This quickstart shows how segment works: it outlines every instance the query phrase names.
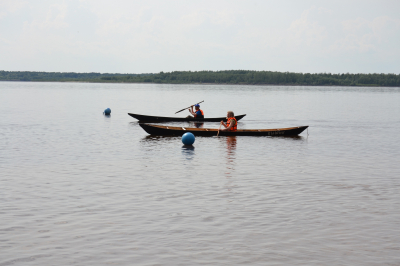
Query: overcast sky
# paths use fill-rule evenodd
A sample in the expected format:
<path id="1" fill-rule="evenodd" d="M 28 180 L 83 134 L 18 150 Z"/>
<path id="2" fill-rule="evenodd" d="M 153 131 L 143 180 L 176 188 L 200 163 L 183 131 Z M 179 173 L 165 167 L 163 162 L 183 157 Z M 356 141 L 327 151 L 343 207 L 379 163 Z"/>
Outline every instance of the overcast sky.
<path id="1" fill-rule="evenodd" d="M 324 72 L 341 73 L 400 73 L 400 0 L 366 0 L 305 1 L 263 0 L 185 0 L 144 0 L 140 1 L 128 0 L 39 0 L 0 0 L 0 70 L 15 71 L 95 72 L 120 73 L 144 73 L 181 70 L 222 70 L 237 69 L 320 73 Z"/>

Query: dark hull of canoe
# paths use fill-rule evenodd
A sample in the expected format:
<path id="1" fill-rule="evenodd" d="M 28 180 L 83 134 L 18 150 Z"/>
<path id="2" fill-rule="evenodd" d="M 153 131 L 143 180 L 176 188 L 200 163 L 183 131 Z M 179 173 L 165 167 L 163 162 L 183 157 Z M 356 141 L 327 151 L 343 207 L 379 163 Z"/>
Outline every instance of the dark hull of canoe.
<path id="1" fill-rule="evenodd" d="M 215 118 L 206 118 L 202 119 L 190 118 L 168 117 L 149 116 L 130 113 L 127 114 L 135 118 L 141 122 L 149 122 L 153 123 L 162 122 L 218 122 L 222 121 L 226 122 L 226 118 L 225 117 Z M 242 115 L 236 116 L 235 117 L 238 121 L 243 118 L 246 114 Z"/>
<path id="2" fill-rule="evenodd" d="M 163 136 L 174 135 L 181 136 L 185 133 L 190 132 L 197 136 L 217 136 L 218 132 L 218 129 L 193 128 L 177 127 L 163 126 L 146 124 L 139 124 L 148 134 L 153 135 L 158 135 Z M 218 136 L 294 136 L 298 135 L 308 128 L 308 126 L 300 126 L 302 127 L 297 127 L 274 129 L 262 129 L 258 130 L 256 129 L 238 130 L 234 132 L 220 131 Z"/>

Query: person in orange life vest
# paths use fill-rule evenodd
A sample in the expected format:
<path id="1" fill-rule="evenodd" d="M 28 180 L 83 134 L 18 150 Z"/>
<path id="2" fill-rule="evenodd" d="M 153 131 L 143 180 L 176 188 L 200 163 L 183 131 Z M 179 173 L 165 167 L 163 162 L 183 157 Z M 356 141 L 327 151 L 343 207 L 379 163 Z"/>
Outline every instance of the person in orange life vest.
<path id="1" fill-rule="evenodd" d="M 193 115 L 194 118 L 204 118 L 204 112 L 200 109 L 200 105 L 198 104 L 196 104 L 195 106 L 194 104 L 195 110 L 194 112 L 193 107 L 192 105 L 190 109 L 189 108 L 189 112 Z"/>
<path id="2" fill-rule="evenodd" d="M 223 131 L 237 131 L 237 121 L 235 117 L 234 118 L 234 113 L 232 111 L 228 111 L 227 114 L 227 121 L 226 125 L 223 121 L 221 121 L 221 125 L 222 125 L 226 128 L 224 129 L 220 129 Z"/>

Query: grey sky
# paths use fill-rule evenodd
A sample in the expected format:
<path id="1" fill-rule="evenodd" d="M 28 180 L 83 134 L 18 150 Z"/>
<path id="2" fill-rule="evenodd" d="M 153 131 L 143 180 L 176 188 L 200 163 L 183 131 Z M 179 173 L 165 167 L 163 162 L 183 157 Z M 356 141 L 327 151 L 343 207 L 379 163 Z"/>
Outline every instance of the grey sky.
<path id="1" fill-rule="evenodd" d="M 361 1 L 313 1 L 223 0 L 201 1 L 115 0 L 111 1 L 95 0 L 48 1 L 0 0 L 0 70 L 37 71 L 136 73 L 182 70 L 217 70 L 240 69 L 300 72 L 400 73 L 400 0 Z"/>

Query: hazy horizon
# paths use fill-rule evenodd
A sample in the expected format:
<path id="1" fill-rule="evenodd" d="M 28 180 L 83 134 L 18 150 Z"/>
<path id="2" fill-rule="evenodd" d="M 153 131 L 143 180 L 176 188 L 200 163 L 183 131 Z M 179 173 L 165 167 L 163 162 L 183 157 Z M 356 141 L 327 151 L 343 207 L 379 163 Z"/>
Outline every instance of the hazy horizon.
<path id="1" fill-rule="evenodd" d="M 153 73 L 177 71 L 228 70 L 246 70 L 309 73 L 400 73 L 400 13 L 400 2 L 392 0 L 380 1 L 348 1 L 322 2 L 314 0 L 302 1 L 194 1 L 188 2 L 179 0 L 168 2 L 157 0 L 143 2 L 121 0 L 112 2 L 87 0 L 29 2 L 22 0 L 3 0 L 0 4 L 0 70 L 11 71 L 129 73 Z"/>
<path id="2" fill-rule="evenodd" d="M 263 72 L 261 71 L 270 72 L 288 73 L 305 74 L 330 74 L 334 75 L 343 74 L 349 74 L 353 75 L 360 74 L 382 74 L 389 75 L 393 74 L 396 75 L 400 75 L 396 73 L 362 73 L 338 72 L 337 73 L 333 72 L 300 72 L 284 71 L 262 70 L 256 70 L 236 69 L 214 70 L 174 70 L 170 71 L 148 72 L 140 72 L 142 73 L 137 72 L 133 73 L 134 72 L 102 72 L 88 71 L 84 72 L 70 71 L 40 71 L 18 70 L 6 70 L 0 69 L 0 71 L 13 72 L 21 72 L 54 73 L 69 73 L 86 74 L 93 73 L 117 75 L 126 75 L 133 74 L 131 75 L 154 74 L 166 73 L 181 72 L 196 72 L 211 71 L 215 72 L 234 71 L 256 71 Z"/>

